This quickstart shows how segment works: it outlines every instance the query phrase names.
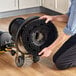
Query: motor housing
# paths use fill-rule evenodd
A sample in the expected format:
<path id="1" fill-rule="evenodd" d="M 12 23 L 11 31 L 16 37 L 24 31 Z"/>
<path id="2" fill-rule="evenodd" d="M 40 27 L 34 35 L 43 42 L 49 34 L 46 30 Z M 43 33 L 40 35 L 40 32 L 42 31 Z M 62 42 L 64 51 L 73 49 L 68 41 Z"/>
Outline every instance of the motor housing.
<path id="1" fill-rule="evenodd" d="M 0 51 L 5 51 L 5 48 L 11 47 L 13 42 L 11 39 L 11 35 L 7 32 L 0 31 Z"/>

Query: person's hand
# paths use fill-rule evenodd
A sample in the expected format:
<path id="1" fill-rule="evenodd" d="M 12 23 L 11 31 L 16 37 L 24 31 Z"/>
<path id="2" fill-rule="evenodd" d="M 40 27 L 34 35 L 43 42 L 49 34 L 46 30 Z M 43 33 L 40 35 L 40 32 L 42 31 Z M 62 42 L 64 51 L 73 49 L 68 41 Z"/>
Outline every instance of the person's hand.
<path id="1" fill-rule="evenodd" d="M 45 16 L 42 16 L 38 19 L 46 19 L 45 23 L 48 23 L 50 21 L 56 21 L 63 22 L 67 22 L 68 20 L 68 16 L 66 15 L 57 15 L 53 16 L 47 15 L 43 15 Z"/>
<path id="2" fill-rule="evenodd" d="M 40 52 L 39 51 L 39 55 L 41 55 L 41 57 L 46 57 L 50 56 L 50 55 L 52 52 L 51 48 L 47 47 L 45 48 Z"/>
<path id="3" fill-rule="evenodd" d="M 38 19 L 46 19 L 45 23 L 48 23 L 49 21 L 53 21 L 56 16 L 53 16 L 46 15 L 42 16 Z"/>

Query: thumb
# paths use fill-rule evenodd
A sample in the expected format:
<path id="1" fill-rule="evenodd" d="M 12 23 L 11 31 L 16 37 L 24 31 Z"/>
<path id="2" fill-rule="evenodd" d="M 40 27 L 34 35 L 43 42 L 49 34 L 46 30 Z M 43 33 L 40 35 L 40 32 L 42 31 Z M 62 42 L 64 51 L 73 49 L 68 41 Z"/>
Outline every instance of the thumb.
<path id="1" fill-rule="evenodd" d="M 38 55 L 42 55 L 44 52 L 44 50 L 41 51 L 41 53 L 40 51 Z"/>

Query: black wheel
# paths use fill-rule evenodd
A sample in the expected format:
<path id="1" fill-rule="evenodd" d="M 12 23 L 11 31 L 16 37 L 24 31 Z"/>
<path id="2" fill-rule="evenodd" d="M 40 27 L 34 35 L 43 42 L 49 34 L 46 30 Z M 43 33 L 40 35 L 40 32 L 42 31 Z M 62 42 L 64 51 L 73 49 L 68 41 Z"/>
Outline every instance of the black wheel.
<path id="1" fill-rule="evenodd" d="M 19 56 L 15 58 L 15 62 L 18 67 L 22 67 L 24 63 L 24 56 L 22 55 L 23 56 Z"/>
<path id="2" fill-rule="evenodd" d="M 38 57 L 40 56 L 33 56 L 33 61 L 34 63 L 38 62 L 40 58 Z"/>
<path id="3" fill-rule="evenodd" d="M 16 53 L 16 51 L 12 50 L 11 49 L 11 54 L 13 57 Z"/>

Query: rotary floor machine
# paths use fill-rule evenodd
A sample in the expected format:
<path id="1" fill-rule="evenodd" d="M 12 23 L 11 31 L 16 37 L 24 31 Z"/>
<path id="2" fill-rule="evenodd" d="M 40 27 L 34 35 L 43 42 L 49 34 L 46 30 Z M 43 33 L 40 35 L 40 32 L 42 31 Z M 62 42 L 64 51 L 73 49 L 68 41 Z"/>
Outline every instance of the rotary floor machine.
<path id="1" fill-rule="evenodd" d="M 10 38 L 8 38 L 5 36 L 6 39 L 8 39 L 8 41 L 4 41 L 9 44 L 11 45 L 7 47 L 12 48 L 12 46 L 16 48 L 16 50 L 12 50 L 11 48 L 11 53 L 12 55 L 16 55 L 15 61 L 17 66 L 19 67 L 23 66 L 25 59 L 25 55 L 31 55 L 34 63 L 38 62 L 40 57 L 38 54 L 43 48 L 47 47 L 53 43 L 56 39 L 58 35 L 57 29 L 56 28 L 52 22 L 48 22 L 46 25 L 45 20 L 46 19 L 39 19 L 39 17 L 37 16 L 33 16 L 26 19 L 22 18 L 17 18 L 12 21 L 9 26 L 9 30 L 10 36 L 7 36 Z M 22 47 L 25 49 L 20 48 Z M 2 46 L 2 43 L 1 44 Z"/>

